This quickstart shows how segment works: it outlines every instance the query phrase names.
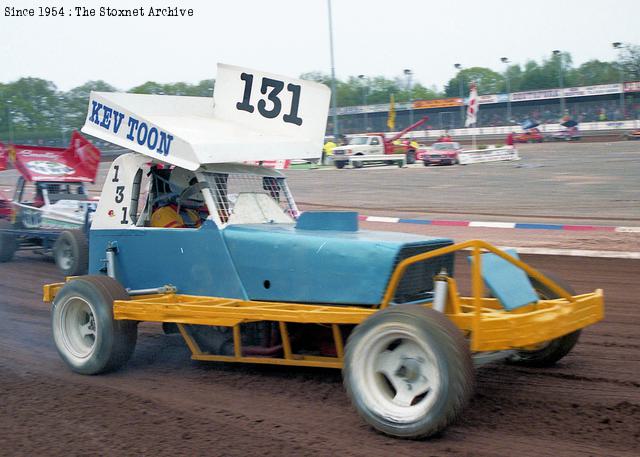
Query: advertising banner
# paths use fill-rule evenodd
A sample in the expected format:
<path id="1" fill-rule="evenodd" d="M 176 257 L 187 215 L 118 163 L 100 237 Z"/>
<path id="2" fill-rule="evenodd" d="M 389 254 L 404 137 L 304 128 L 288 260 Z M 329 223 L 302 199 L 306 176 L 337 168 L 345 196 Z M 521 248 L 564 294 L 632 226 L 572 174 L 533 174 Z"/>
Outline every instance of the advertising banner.
<path id="1" fill-rule="evenodd" d="M 624 85 L 624 92 L 640 92 L 640 81 L 636 81 L 632 82 L 625 82 Z"/>
<path id="2" fill-rule="evenodd" d="M 577 87 L 568 88 L 564 89 L 564 93 L 565 97 L 573 97 L 588 96 L 620 93 L 621 89 L 621 85 L 618 83 L 610 84 L 589 86 Z"/>
<path id="3" fill-rule="evenodd" d="M 462 105 L 462 99 L 458 98 L 446 98 L 448 99 L 424 100 L 420 100 L 414 101 L 413 105 L 414 109 L 427 109 L 431 108 L 454 107 Z"/>

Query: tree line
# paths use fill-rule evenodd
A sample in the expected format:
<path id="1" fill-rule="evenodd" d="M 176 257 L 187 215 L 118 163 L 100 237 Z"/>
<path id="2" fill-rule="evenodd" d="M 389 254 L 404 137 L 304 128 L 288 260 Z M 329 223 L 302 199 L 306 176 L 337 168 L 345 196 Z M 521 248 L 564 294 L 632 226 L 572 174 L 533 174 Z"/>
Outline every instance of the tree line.
<path id="1" fill-rule="evenodd" d="M 507 93 L 507 82 L 510 92 L 545 89 L 558 87 L 562 75 L 563 87 L 594 85 L 620 82 L 621 76 L 626 80 L 640 81 L 640 45 L 623 44 L 618 62 L 588 61 L 574 68 L 570 52 L 553 53 L 540 61 L 530 60 L 523 64 L 508 64 L 502 72 L 484 67 L 461 68 L 455 76 L 446 83 L 442 91 L 435 86 L 426 87 L 420 82 L 410 82 L 407 76 L 403 75 L 393 78 L 378 76 L 351 76 L 343 80 L 336 80 L 336 100 L 338 106 L 350 106 L 366 104 L 388 103 L 392 93 L 397 102 L 455 97 L 468 94 L 470 81 L 477 81 L 479 94 Z M 64 141 L 73 129 L 79 129 L 84 123 L 90 91 L 117 91 L 115 87 L 104 81 L 91 81 L 68 91 L 59 91 L 53 82 L 38 78 L 26 77 L 0 86 L 0 141 L 42 138 Z M 216 82 L 211 79 L 192 84 L 182 82 L 165 84 L 150 81 L 126 91 L 132 93 L 204 96 L 211 96 Z M 331 86 L 331 79 L 328 74 L 316 71 L 302 74 L 300 78 L 315 81 Z"/>

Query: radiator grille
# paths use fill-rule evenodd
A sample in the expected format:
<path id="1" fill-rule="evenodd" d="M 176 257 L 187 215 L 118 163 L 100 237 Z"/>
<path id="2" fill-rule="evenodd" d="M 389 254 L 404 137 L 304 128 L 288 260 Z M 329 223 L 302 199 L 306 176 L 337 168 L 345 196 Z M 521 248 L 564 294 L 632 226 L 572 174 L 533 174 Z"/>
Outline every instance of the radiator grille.
<path id="1" fill-rule="evenodd" d="M 433 277 L 440 272 L 442 268 L 445 268 L 449 275 L 453 275 L 454 253 L 415 263 L 408 267 L 400 281 L 393 300 L 397 304 L 427 299 L 431 298 L 433 289 Z M 447 241 L 442 243 L 423 245 L 408 245 L 402 248 L 395 259 L 394 268 L 401 261 L 412 256 L 444 247 L 453 244 Z"/>

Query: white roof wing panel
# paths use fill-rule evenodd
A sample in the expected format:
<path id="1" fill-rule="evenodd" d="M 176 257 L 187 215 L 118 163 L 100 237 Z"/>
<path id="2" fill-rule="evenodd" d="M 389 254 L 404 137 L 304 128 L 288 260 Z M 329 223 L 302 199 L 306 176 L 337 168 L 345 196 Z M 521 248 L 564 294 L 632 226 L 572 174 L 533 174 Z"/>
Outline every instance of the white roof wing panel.
<path id="1" fill-rule="evenodd" d="M 313 82 L 289 78 L 243 68 L 219 64 L 214 98 L 92 92 L 83 132 L 162 161 L 192 170 L 203 164 L 319 157 L 321 154 L 329 106 L 330 92 L 326 86 Z"/>

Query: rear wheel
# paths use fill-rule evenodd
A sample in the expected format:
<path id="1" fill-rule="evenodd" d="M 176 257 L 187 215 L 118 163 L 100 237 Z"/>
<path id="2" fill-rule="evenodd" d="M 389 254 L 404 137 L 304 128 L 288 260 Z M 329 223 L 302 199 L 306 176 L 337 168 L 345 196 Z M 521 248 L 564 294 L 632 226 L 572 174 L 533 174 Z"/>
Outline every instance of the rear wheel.
<path id="1" fill-rule="evenodd" d="M 7 229 L 12 229 L 13 227 L 9 221 L 4 219 L 0 219 L 0 262 L 7 262 L 12 260 L 16 250 L 18 249 L 19 245 L 16 235 L 11 234 L 3 232 L 2 230 Z"/>
<path id="2" fill-rule="evenodd" d="M 415 151 L 411 150 L 406 153 L 406 163 L 409 164 L 414 164 L 416 160 Z"/>
<path id="3" fill-rule="evenodd" d="M 72 230 L 62 232 L 56 241 L 53 248 L 54 259 L 59 270 L 66 276 L 74 276 L 86 274 L 88 270 L 88 243 L 85 234 L 80 230 Z"/>
<path id="4" fill-rule="evenodd" d="M 508 360 L 510 363 L 527 366 L 536 367 L 546 367 L 551 366 L 568 354 L 578 342 L 581 331 L 578 330 L 561 337 L 551 340 L 529 350 L 523 350 L 519 351 Z M 550 299 L 559 298 L 556 294 L 540 283 L 532 279 L 532 284 L 541 299 Z M 543 273 L 572 295 L 576 294 L 575 290 L 566 282 L 548 273 Z"/>
<path id="5" fill-rule="evenodd" d="M 69 282 L 59 291 L 52 305 L 52 325 L 54 341 L 59 354 L 72 371 L 83 374 L 93 375 L 117 369 L 127 362 L 134 350 L 137 337 L 137 323 L 132 321 L 114 321 L 113 316 L 113 300 L 128 300 L 129 296 L 118 282 L 108 276 L 83 276 Z"/>
<path id="6" fill-rule="evenodd" d="M 439 432 L 458 418 L 471 395 L 473 390 L 473 369 L 468 347 L 459 329 L 442 314 L 430 309 L 415 306 L 396 306 L 377 313 L 355 328 L 348 341 L 346 348 L 343 374 L 345 387 L 352 402 L 363 419 L 378 431 L 395 437 L 415 439 L 429 436 Z"/>

